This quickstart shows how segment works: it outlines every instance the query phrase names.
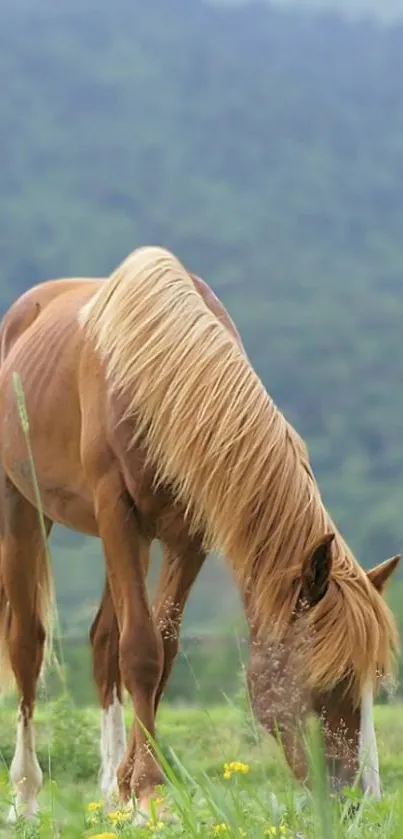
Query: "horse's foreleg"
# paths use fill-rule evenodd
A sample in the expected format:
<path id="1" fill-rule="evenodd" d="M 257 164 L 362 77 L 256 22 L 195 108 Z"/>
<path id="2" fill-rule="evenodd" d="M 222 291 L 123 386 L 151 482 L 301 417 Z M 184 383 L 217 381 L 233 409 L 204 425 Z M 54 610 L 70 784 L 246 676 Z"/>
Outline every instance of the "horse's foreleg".
<path id="1" fill-rule="evenodd" d="M 121 798 L 126 801 L 131 790 L 141 810 L 149 814 L 149 801 L 158 785 L 163 784 L 164 777 L 150 746 L 147 732 L 155 738 L 155 699 L 163 668 L 163 653 L 161 637 L 156 627 L 148 602 L 145 571 L 150 544 L 141 535 L 131 501 L 119 472 L 112 471 L 97 478 L 94 487 L 95 507 L 99 531 L 103 544 L 107 565 L 108 578 L 119 629 L 119 664 L 123 682 L 132 699 L 135 717 L 125 756 L 118 770 L 118 784 Z"/>
<path id="2" fill-rule="evenodd" d="M 162 695 L 169 678 L 179 648 L 180 632 L 185 606 L 194 583 L 206 558 L 206 554 L 195 544 L 182 553 L 175 553 L 164 547 L 163 563 L 158 587 L 153 608 L 156 624 L 162 636 L 164 653 L 164 665 L 156 696 L 155 709 L 156 713 Z"/>
<path id="3" fill-rule="evenodd" d="M 112 805 L 113 799 L 118 792 L 117 781 L 117 770 L 123 759 L 126 749 L 126 734 L 122 696 L 122 683 L 119 665 L 119 631 L 109 585 L 106 579 L 101 602 L 96 616 L 90 631 L 90 637 L 93 653 L 93 672 L 102 711 L 101 728 L 101 757 L 100 784 L 102 795 L 108 807 Z"/>
<path id="4" fill-rule="evenodd" d="M 9 606 L 9 622 L 7 632 L 8 656 L 20 696 L 20 702 L 17 721 L 16 746 L 10 769 L 10 776 L 15 792 L 15 799 L 9 814 L 9 821 L 15 821 L 18 816 L 32 817 L 38 809 L 37 797 L 42 785 L 43 777 L 36 753 L 33 715 L 36 695 L 36 686 L 43 660 L 45 637 L 45 614 L 44 591 L 46 587 L 44 576 L 45 561 L 37 512 L 8 481 L 5 497 L 2 543 L 2 574 L 4 590 Z M 51 522 L 47 521 L 47 532 L 51 530 Z"/>

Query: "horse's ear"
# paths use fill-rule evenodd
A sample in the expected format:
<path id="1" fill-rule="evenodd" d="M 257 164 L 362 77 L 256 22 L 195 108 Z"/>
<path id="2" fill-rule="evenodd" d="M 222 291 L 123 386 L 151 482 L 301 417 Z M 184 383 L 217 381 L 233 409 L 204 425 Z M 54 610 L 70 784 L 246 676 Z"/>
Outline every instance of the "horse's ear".
<path id="1" fill-rule="evenodd" d="M 304 563 L 302 573 L 302 582 L 301 597 L 309 606 L 313 606 L 322 599 L 327 590 L 331 573 L 332 565 L 332 556 L 331 545 L 335 537 L 335 533 L 328 533 L 311 549 Z"/>
<path id="2" fill-rule="evenodd" d="M 398 565 L 401 558 L 399 554 L 386 560 L 367 572 L 367 576 L 379 593 L 383 593 L 383 592 L 390 577 Z"/>

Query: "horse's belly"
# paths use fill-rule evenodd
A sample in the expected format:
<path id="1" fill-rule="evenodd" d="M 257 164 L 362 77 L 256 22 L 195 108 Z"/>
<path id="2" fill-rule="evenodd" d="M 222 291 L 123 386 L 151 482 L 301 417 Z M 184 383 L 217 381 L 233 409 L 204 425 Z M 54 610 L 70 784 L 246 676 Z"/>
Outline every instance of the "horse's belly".
<path id="1" fill-rule="evenodd" d="M 29 437 L 31 441 L 33 458 L 29 458 L 26 437 L 17 430 L 18 417 L 14 411 L 10 413 L 10 420 L 13 424 L 13 428 L 2 427 L 2 463 L 6 473 L 22 495 L 37 507 L 37 498 L 34 487 L 33 470 L 35 474 L 39 490 L 41 504 L 45 515 L 53 521 L 73 529 L 93 535 L 97 535 L 97 527 L 95 518 L 91 491 L 85 480 L 79 460 L 71 445 L 63 448 L 49 435 L 35 427 L 35 422 L 31 425 Z"/>
<path id="2" fill-rule="evenodd" d="M 95 536 L 99 535 L 93 507 L 92 499 L 81 494 L 76 494 L 67 487 L 58 486 L 42 491 L 42 500 L 44 511 L 48 518 L 54 522 L 65 526 L 73 530 Z"/>

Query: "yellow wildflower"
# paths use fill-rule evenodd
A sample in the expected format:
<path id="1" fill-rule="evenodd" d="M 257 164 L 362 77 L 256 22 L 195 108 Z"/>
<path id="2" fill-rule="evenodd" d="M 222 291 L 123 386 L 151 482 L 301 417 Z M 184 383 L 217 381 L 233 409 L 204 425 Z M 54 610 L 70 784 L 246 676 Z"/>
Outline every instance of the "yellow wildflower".
<path id="1" fill-rule="evenodd" d="M 127 809 L 123 809 L 109 812 L 108 816 L 109 820 L 113 823 L 118 825 L 122 823 L 130 818 L 132 814 L 130 808 L 125 808 Z"/>
<path id="2" fill-rule="evenodd" d="M 283 824 L 278 827 L 274 826 L 272 826 L 268 828 L 264 831 L 265 835 L 270 836 L 283 836 L 287 835 L 288 831 L 288 828 Z"/>
<path id="3" fill-rule="evenodd" d="M 223 822 L 214 826 L 213 835 L 217 837 L 222 835 L 228 831 L 228 828 L 225 822 Z"/>
<path id="4" fill-rule="evenodd" d="M 95 812 L 101 810 L 103 807 L 103 802 L 101 801 L 97 801 L 99 802 L 93 801 L 95 802 L 90 802 L 87 807 L 88 812 Z"/>
<path id="5" fill-rule="evenodd" d="M 164 826 L 162 821 L 157 821 L 157 822 L 150 820 L 147 822 L 147 826 L 150 831 L 154 831 L 160 829 Z"/>
<path id="6" fill-rule="evenodd" d="M 225 780 L 230 779 L 232 775 L 237 773 L 242 774 L 247 774 L 250 770 L 250 766 L 240 761 L 232 761 L 234 762 L 224 763 L 224 771 L 223 776 Z"/>
<path id="7" fill-rule="evenodd" d="M 91 835 L 88 839 L 116 839 L 117 835 L 115 832 L 103 832 L 103 833 Z"/>

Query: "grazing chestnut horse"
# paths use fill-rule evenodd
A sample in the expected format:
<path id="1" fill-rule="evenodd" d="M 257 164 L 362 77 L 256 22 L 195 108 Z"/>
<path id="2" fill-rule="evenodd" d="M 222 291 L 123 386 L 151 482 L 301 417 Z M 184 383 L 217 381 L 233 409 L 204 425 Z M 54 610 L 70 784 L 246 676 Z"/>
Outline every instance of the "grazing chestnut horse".
<path id="1" fill-rule="evenodd" d="M 381 793 L 373 718 L 373 694 L 380 679 L 391 673 L 397 642 L 396 624 L 381 594 L 400 557 L 394 557 L 366 574 L 355 560 L 324 507 L 304 443 L 271 400 L 245 354 L 231 321 L 207 287 L 188 273 L 175 256 L 160 247 L 136 249 L 106 280 L 60 281 L 60 295 L 47 283 L 17 301 L 18 318 L 11 309 L 3 321 L 0 378 L 0 459 L 2 464 L 0 610 L 3 616 L 3 670 L 9 663 L 21 696 L 15 754 L 11 770 L 19 812 L 34 813 L 42 776 L 35 754 L 33 718 L 36 684 L 42 665 L 52 599 L 52 581 L 42 544 L 34 491 L 13 386 L 13 371 L 21 375 L 30 421 L 30 435 L 47 529 L 55 521 L 102 539 L 108 576 L 101 605 L 91 632 L 94 651 L 94 672 L 104 709 L 103 768 L 116 772 L 122 801 L 134 794 L 140 817 L 147 816 L 156 787 L 165 780 L 143 728 L 155 736 L 155 711 L 176 650 L 169 628 L 176 625 L 190 589 L 209 550 L 222 550 L 230 563 L 241 592 L 251 632 L 251 651 L 248 678 L 254 709 L 266 728 L 280 730 L 287 759 L 297 778 L 305 781 L 308 771 L 300 724 L 311 710 L 323 717 L 328 761 L 332 762 L 336 787 L 351 782 L 362 760 L 364 790 L 378 798 Z M 145 585 L 150 545 L 155 537 L 164 545 L 163 574 L 154 609 L 149 604 Z M 125 752 L 121 707 L 121 678 L 133 701 L 134 720 Z"/>
<path id="2" fill-rule="evenodd" d="M 123 709 L 122 682 L 119 664 L 119 631 L 107 578 L 100 605 L 90 631 L 90 638 L 93 650 L 93 672 L 102 709 L 100 786 L 105 801 L 112 805 L 117 789 L 117 770 L 124 756 L 126 747 L 126 734 Z M 164 666 L 155 700 L 156 711 L 179 648 L 179 632 L 185 606 L 192 585 L 205 560 L 205 553 L 198 549 L 191 552 L 186 545 L 186 563 L 182 562 L 180 555 L 174 555 L 167 545 L 163 545 L 163 561 L 154 607 L 154 619 L 161 635 L 164 655 Z M 77 307 L 97 291 L 104 279 L 75 278 L 46 281 L 25 292 L 8 311 L 0 327 L 1 364 L 5 360 L 18 340 L 29 328 L 48 304 L 58 299 L 58 309 L 71 295 L 79 302 Z M 42 773 L 35 756 L 33 729 L 29 724 L 25 738 L 22 720 L 28 715 L 28 721 L 32 716 L 36 682 L 33 682 L 30 702 L 13 668 L 22 695 L 17 736 L 17 747 L 10 774 L 16 785 L 16 805 L 10 809 L 10 820 L 14 821 L 19 812 L 33 815 L 37 808 L 36 794 L 42 783 Z M 199 294 L 214 314 L 219 318 L 242 347 L 241 339 L 228 313 L 206 283 L 198 277 L 190 275 Z M 47 591 L 42 603 L 37 605 L 44 625 L 50 619 L 54 596 L 53 583 L 45 564 L 41 586 Z M 11 661 L 8 645 L 2 650 L 1 643 L 7 640 L 0 637 L 0 651 L 4 655 L 0 662 L 0 692 L 7 686 Z M 0 621 L 3 616 L 4 628 L 9 618 L 8 600 L 5 587 L 1 585 L 1 568 L 0 564 Z M 55 520 L 73 527 L 71 516 L 64 511 L 56 516 L 53 508 L 53 518 L 46 517 L 45 523 L 48 537 Z M 26 474 L 33 472 L 24 452 Z M 73 314 L 73 326 L 77 328 L 77 320 Z M 145 564 L 148 571 L 149 555 Z"/>

